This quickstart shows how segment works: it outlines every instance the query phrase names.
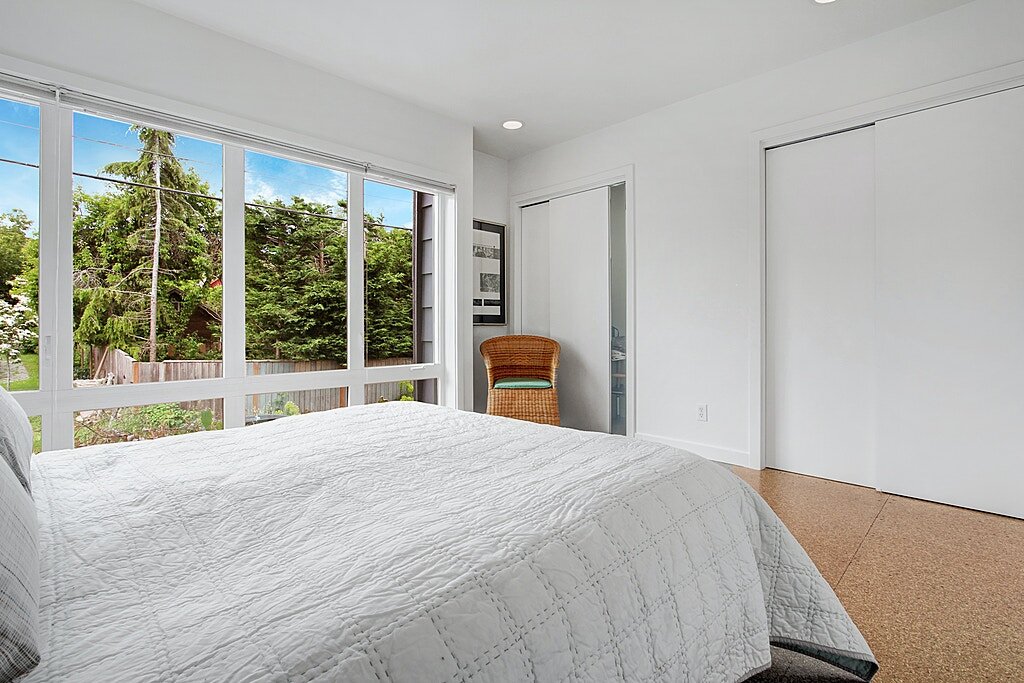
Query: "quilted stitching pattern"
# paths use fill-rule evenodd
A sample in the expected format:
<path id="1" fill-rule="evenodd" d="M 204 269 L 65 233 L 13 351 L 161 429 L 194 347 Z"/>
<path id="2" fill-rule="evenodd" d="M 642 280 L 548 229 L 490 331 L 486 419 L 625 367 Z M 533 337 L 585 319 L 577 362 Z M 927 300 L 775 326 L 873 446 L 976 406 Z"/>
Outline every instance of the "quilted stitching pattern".
<path id="1" fill-rule="evenodd" d="M 12 470 L 0 461 L 0 681 L 7 681 L 32 669 L 39 661 L 39 636 L 37 626 L 39 587 L 38 535 L 36 515 L 32 499 Z"/>
<path id="2" fill-rule="evenodd" d="M 30 464 L 33 446 L 33 432 L 26 413 L 12 395 L 0 386 L 0 461 L 4 461 L 25 489 L 30 493 Z"/>
<path id="3" fill-rule="evenodd" d="M 105 680 L 391 681 L 592 680 L 736 681 L 769 663 L 769 638 L 806 642 L 855 662 L 873 662 L 869 649 L 805 554 L 758 496 L 723 468 L 666 446 L 403 402 L 396 402 L 296 417 L 248 428 L 37 456 L 34 473 L 43 549 L 41 612 L 48 650 L 28 681 Z"/>

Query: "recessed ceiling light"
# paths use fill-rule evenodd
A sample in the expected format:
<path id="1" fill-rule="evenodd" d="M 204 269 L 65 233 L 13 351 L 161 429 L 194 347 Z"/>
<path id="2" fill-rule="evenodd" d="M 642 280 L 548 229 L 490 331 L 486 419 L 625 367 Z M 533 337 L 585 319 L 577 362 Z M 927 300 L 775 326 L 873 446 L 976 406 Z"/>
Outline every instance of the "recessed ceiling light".
<path id="1" fill-rule="evenodd" d="M 515 130 L 519 129 L 523 127 L 523 122 L 516 120 L 507 120 L 502 123 L 503 128 L 510 130 Z"/>
<path id="2" fill-rule="evenodd" d="M 833 2 L 835 2 L 835 0 L 813 0 L 818 4 L 829 4 Z"/>

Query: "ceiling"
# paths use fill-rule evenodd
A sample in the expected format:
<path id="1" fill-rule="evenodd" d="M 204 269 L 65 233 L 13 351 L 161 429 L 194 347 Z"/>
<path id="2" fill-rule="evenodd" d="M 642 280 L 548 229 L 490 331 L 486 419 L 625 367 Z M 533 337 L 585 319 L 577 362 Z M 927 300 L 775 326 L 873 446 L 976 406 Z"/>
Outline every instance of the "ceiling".
<path id="1" fill-rule="evenodd" d="M 841 0 L 820 6 L 812 0 L 308 0 L 294 3 L 266 0 L 135 0 L 146 5 L 358 83 L 473 124 L 476 149 L 509 159 L 706 91 L 795 62 L 961 5 L 968 0 Z M 519 131 L 504 131 L 500 122 L 514 118 L 526 122 Z"/>

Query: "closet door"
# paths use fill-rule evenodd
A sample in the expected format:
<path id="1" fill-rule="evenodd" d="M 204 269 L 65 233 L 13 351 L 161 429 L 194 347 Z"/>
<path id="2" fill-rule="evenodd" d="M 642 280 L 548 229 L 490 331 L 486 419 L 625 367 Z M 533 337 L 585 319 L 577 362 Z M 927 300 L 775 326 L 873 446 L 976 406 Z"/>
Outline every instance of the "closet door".
<path id="1" fill-rule="evenodd" d="M 863 485 L 875 486 L 874 443 L 874 132 L 870 127 L 769 150 L 766 154 L 766 385 L 765 408 L 766 463 L 768 467 Z"/>
<path id="2" fill-rule="evenodd" d="M 604 432 L 610 431 L 610 391 L 609 212 L 609 188 L 605 187 L 558 198 L 549 202 L 549 275 L 550 335 L 561 344 L 561 354 L 558 381 L 559 403 L 562 426 Z"/>
<path id="3" fill-rule="evenodd" d="M 879 122 L 877 126 L 878 184 L 879 477 L 882 490 L 1024 518 L 1024 89 L 1018 88 Z"/>
<path id="4" fill-rule="evenodd" d="M 520 292 L 520 330 L 522 334 L 531 334 L 550 337 L 549 265 L 550 255 L 549 203 L 545 202 L 521 208 L 521 254 L 519 274 L 521 283 Z"/>

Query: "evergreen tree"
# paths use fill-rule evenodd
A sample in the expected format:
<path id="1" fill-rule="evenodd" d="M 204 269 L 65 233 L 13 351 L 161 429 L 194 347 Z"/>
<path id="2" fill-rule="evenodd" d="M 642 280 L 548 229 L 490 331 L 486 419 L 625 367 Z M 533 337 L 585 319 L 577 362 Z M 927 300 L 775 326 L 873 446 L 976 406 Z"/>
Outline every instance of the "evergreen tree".
<path id="1" fill-rule="evenodd" d="M 74 242 L 75 338 L 83 350 L 105 346 L 117 347 L 139 359 L 219 357 L 219 351 L 203 352 L 203 339 L 193 323 L 198 314 L 215 325 L 220 322 L 221 288 L 212 286 L 221 274 L 221 202 L 206 198 L 210 187 L 191 169 L 186 169 L 174 153 L 174 134 L 135 126 L 142 146 L 138 159 L 110 164 L 102 171 L 113 178 L 103 193 L 75 192 Z M 293 196 L 290 201 L 257 199 L 245 209 L 246 291 L 246 357 L 256 360 L 326 360 L 344 364 L 347 359 L 347 204 L 343 201 L 330 205 Z M 410 357 L 412 353 L 412 232 L 383 226 L 383 217 L 364 216 L 366 266 L 366 347 L 370 358 Z M 209 329 L 207 338 L 219 330 Z"/>
<path id="2" fill-rule="evenodd" d="M 76 189 L 74 229 L 74 272 L 76 320 L 75 341 L 86 346 L 115 346 L 138 358 L 144 354 L 151 361 L 183 351 L 178 345 L 196 347 L 201 341 L 185 330 L 197 307 L 202 306 L 214 319 L 219 318 L 221 306 L 220 290 L 209 287 L 220 271 L 220 202 L 206 197 L 211 189 L 192 169 L 186 170 L 173 152 L 174 134 L 135 126 L 142 146 L 138 159 L 106 165 L 103 173 L 132 183 L 109 182 L 107 193 L 92 195 Z M 194 348 L 185 352 L 191 357 L 198 353 Z"/>
<path id="3" fill-rule="evenodd" d="M 345 363 L 347 347 L 347 224 L 332 212 L 330 206 L 293 197 L 289 204 L 279 200 L 258 199 L 246 209 L 246 313 L 247 355 L 250 359 L 329 360 Z M 345 202 L 337 202 L 338 214 L 344 216 L 347 209 Z"/>
<path id="4" fill-rule="evenodd" d="M 367 214 L 365 218 L 366 267 L 366 330 L 365 343 L 368 358 L 407 358 L 412 356 L 413 343 L 412 334 L 413 303 L 412 278 L 412 233 L 408 230 L 384 227 L 383 216 L 374 217 Z"/>

